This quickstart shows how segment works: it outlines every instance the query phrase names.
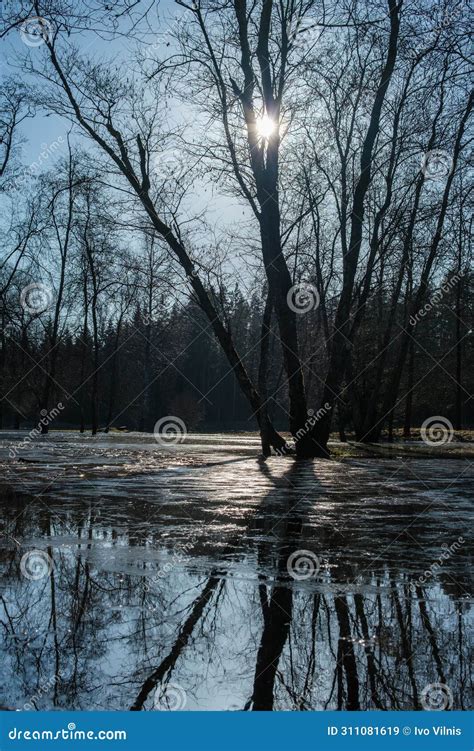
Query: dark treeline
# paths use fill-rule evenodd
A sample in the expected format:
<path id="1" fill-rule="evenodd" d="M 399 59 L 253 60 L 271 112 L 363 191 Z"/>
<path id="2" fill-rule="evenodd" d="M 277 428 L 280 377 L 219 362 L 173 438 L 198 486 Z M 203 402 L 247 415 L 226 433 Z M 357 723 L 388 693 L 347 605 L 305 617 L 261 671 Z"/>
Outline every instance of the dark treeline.
<path id="1" fill-rule="evenodd" d="M 56 425 L 91 430 L 125 427 L 131 430 L 152 431 L 157 418 L 168 415 L 181 416 L 189 430 L 254 430 L 256 422 L 223 353 L 209 330 L 206 319 L 193 301 L 157 308 L 152 319 L 136 304 L 124 315 L 104 296 L 105 309 L 99 313 L 99 352 L 100 374 L 96 385 L 98 394 L 93 395 L 95 361 L 93 336 L 88 324 L 79 332 L 72 326 L 63 330 L 57 348 L 57 367 L 49 405 L 62 401 L 64 409 L 55 421 Z M 471 275 L 444 294 L 443 303 L 427 313 L 419 330 L 420 344 L 415 340 L 402 380 L 401 392 L 406 395 L 397 404 L 387 427 L 403 428 L 406 435 L 426 418 L 435 413 L 445 415 L 457 429 L 471 427 L 474 421 L 474 409 L 456 378 L 460 357 L 463 373 L 472 374 L 474 367 L 472 349 L 455 345 L 459 338 L 456 319 L 451 312 L 458 304 L 462 304 L 464 325 L 473 325 Z M 3 339 L 4 373 L 3 388 L 10 393 L 3 403 L 2 427 L 27 427 L 37 419 L 48 371 L 51 329 L 39 324 L 38 316 L 20 315 Z M 258 376 L 259 348 L 263 311 L 262 295 L 254 294 L 249 301 L 237 286 L 226 298 L 226 316 L 249 373 L 256 381 Z M 269 379 L 270 414 L 278 428 L 286 429 L 287 396 L 280 348 L 273 321 L 269 357 L 273 377 Z M 334 430 L 350 434 L 357 429 L 357 411 L 370 402 L 375 374 L 374 370 L 368 370 L 358 389 L 344 389 Z M 356 361 L 369 362 L 375 357 L 378 339 L 386 322 L 382 313 L 388 298 L 371 300 L 357 350 Z M 317 310 L 301 319 L 301 339 L 306 352 L 324 352 L 324 342 L 314 334 L 319 331 Z M 316 410 L 321 398 L 321 380 L 324 370 L 310 365 L 305 373 L 310 403 Z M 388 360 L 382 376 L 386 381 L 394 365 L 393 354 Z M 92 403 L 96 397 L 99 405 L 96 422 L 93 426 Z M 402 305 L 397 316 L 403 321 Z"/>
<path id="2" fill-rule="evenodd" d="M 2 17 L 2 37 L 12 41 L 25 80 L 6 75 L 0 98 L 2 145 L 0 176 L 4 213 L 1 279 L 2 426 L 33 423 L 60 402 L 66 406 L 50 423 L 97 430 L 115 426 L 149 431 L 160 416 L 177 415 L 192 429 L 259 428 L 264 453 L 290 450 L 279 431 L 289 430 L 300 457 L 326 456 L 330 431 L 372 442 L 398 427 L 407 435 L 426 418 L 441 415 L 458 429 L 472 425 L 472 174 L 469 158 L 472 104 L 464 2 L 401 1 L 288 3 L 179 4 L 176 19 L 155 17 L 156 7 L 117 3 L 114 14 L 100 2 L 53 1 L 20 4 Z M 28 124 L 46 113 L 63 134 L 45 143 L 34 162 L 26 165 L 22 140 Z M 82 41 L 97 34 L 101 47 L 100 60 Z"/>

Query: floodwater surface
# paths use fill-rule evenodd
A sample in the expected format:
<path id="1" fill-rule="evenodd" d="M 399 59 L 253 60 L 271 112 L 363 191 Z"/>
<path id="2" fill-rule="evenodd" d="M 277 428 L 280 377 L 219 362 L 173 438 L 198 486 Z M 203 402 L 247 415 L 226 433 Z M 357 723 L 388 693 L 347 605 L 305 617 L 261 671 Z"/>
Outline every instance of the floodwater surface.
<path id="1" fill-rule="evenodd" d="M 274 710 L 469 708 L 471 687 L 469 667 L 469 513 L 474 485 L 473 462 L 468 460 L 406 457 L 303 461 L 277 457 L 260 461 L 256 436 L 196 436 L 182 445 L 163 447 L 145 434 L 116 434 L 87 438 L 74 433 L 53 433 L 30 444 L 25 433 L 2 433 L 0 443 L 1 484 L 0 589 L 1 705 L 15 709 Z"/>

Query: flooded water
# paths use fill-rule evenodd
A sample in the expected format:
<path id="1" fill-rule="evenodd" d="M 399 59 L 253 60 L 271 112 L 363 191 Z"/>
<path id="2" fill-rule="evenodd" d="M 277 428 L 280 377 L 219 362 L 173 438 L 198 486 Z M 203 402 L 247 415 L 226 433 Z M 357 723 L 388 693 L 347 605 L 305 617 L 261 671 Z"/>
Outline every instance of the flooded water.
<path id="1" fill-rule="evenodd" d="M 29 445 L 22 433 L 2 433 L 0 442 L 2 527 L 0 541 L 1 705 L 29 709 L 164 709 L 273 710 L 470 708 L 469 515 L 474 486 L 473 461 L 399 456 L 298 462 L 283 457 L 260 461 L 256 436 L 196 436 L 181 446 L 161 447 L 150 436 L 113 434 L 92 439 L 73 433 L 54 433 Z"/>

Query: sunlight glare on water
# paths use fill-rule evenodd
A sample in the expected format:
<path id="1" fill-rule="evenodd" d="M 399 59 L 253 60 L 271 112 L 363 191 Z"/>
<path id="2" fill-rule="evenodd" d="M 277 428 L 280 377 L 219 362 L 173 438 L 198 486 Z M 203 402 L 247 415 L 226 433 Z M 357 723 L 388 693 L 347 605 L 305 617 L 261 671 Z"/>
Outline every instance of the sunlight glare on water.
<path id="1" fill-rule="evenodd" d="M 244 708 L 250 702 L 264 709 L 355 708 L 411 707 L 425 685 L 439 678 L 436 665 L 440 663 L 454 694 L 454 706 L 465 706 L 469 565 L 469 544 L 464 540 L 433 574 L 420 578 L 462 534 L 473 484 L 472 466 L 463 461 L 354 459 L 298 462 L 277 457 L 261 462 L 255 437 L 194 436 L 190 444 L 164 451 L 150 436 L 115 434 L 94 439 L 55 433 L 25 454 L 27 462 L 10 461 L 7 450 L 19 439 L 12 434 L 2 438 L 0 459 L 3 465 L 1 558 L 4 630 L 1 637 L 5 676 L 0 703 L 21 708 L 37 685 L 50 679 L 52 666 L 58 659 L 60 679 L 41 695 L 39 708 L 126 709 L 138 701 L 144 710 L 153 708 L 153 692 L 142 692 L 147 677 L 160 674 L 160 665 L 173 653 L 172 678 L 187 691 L 187 709 Z M 38 580 L 20 574 L 22 558 L 33 550 L 52 564 Z M 192 637 L 183 640 L 182 629 Z"/>

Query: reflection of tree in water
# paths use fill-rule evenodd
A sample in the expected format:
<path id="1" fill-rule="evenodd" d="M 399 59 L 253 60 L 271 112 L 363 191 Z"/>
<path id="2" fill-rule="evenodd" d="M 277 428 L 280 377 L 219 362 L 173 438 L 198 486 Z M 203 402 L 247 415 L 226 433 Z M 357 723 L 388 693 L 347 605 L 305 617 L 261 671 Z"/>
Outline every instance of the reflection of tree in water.
<path id="1" fill-rule="evenodd" d="M 130 573 L 119 558 L 130 544 L 156 550 L 161 544 L 156 532 L 138 533 L 136 529 L 113 530 L 84 506 L 63 517 L 39 502 L 32 505 L 27 516 L 19 513 L 19 498 L 6 509 L 10 518 L 8 546 L 1 548 L 2 570 L 1 618 L 5 681 L 0 703 L 20 707 L 34 695 L 37 709 L 52 707 L 153 709 L 154 691 L 172 681 L 183 687 L 188 695 L 187 708 L 306 709 L 421 708 L 421 692 L 428 683 L 445 683 L 453 693 L 455 708 L 468 708 L 469 660 L 464 591 L 467 574 L 457 559 L 455 582 L 448 561 L 437 579 L 410 589 L 411 578 L 395 557 L 407 555 L 404 540 L 377 567 L 364 564 L 364 552 L 342 520 L 337 529 L 322 515 L 315 525 L 319 488 L 310 464 L 292 462 L 287 472 L 277 477 L 269 466 L 261 464 L 261 472 L 271 486 L 247 521 L 247 531 L 231 535 L 219 551 L 219 563 L 213 566 L 196 549 L 194 557 L 165 577 L 157 577 L 154 562 L 134 560 Z M 50 577 L 34 582 L 19 575 L 19 561 L 24 550 L 11 540 L 46 539 L 54 567 Z M 287 572 L 287 557 L 296 550 L 309 548 L 322 557 L 323 565 L 316 578 L 295 582 Z M 117 559 L 117 571 L 104 571 L 95 553 L 98 542 L 106 545 L 108 561 Z M 422 571 L 433 562 L 428 544 L 424 553 L 421 546 L 415 570 Z M 58 547 L 53 540 L 62 534 L 80 538 L 80 544 Z M 341 557 L 344 539 L 351 539 L 351 550 Z M 311 482 L 311 499 L 307 498 L 308 478 Z"/>

